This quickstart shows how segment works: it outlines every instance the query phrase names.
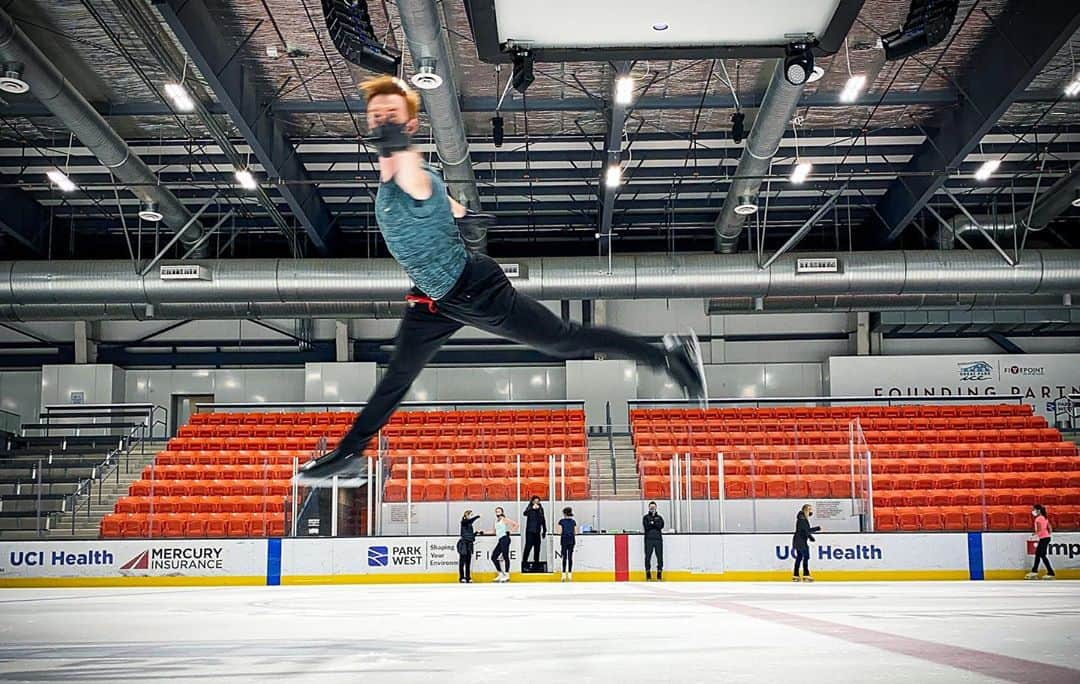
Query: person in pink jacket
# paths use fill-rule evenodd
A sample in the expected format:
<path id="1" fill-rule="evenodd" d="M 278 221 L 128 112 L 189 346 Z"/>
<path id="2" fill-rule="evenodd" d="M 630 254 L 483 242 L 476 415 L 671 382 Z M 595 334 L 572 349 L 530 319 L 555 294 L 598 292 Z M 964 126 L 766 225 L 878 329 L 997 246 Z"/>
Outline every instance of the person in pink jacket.
<path id="1" fill-rule="evenodd" d="M 1039 504 L 1035 504 L 1032 509 L 1032 513 L 1034 520 L 1034 535 L 1037 540 L 1034 563 L 1031 572 L 1027 573 L 1025 579 L 1039 579 L 1038 570 L 1040 561 L 1046 565 L 1047 573 L 1043 579 L 1052 579 L 1056 576 L 1047 556 L 1047 552 L 1051 539 L 1052 531 L 1045 508 Z"/>

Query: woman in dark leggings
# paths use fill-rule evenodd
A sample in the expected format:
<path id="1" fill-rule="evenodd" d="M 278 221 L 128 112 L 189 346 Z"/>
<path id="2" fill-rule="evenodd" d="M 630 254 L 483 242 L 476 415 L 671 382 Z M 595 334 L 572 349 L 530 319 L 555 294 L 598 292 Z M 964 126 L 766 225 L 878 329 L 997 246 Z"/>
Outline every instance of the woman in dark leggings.
<path id="1" fill-rule="evenodd" d="M 480 516 L 473 516 L 471 510 L 465 510 L 460 525 L 460 537 L 456 547 L 459 554 L 459 583 L 471 583 L 471 562 L 474 551 L 476 533 L 473 528 L 473 524 L 478 520 Z"/>
<path id="2" fill-rule="evenodd" d="M 1032 515 L 1034 519 L 1034 535 L 1037 539 L 1034 563 L 1031 572 L 1026 575 L 1025 579 L 1039 579 L 1038 571 L 1040 562 L 1045 564 L 1048 573 L 1042 578 L 1049 580 L 1055 578 L 1055 573 L 1048 559 L 1047 554 L 1051 539 L 1052 530 L 1047 515 L 1046 509 L 1041 504 L 1035 504 L 1032 509 Z"/>
<path id="3" fill-rule="evenodd" d="M 792 542 L 792 549 L 794 558 L 793 581 L 814 582 L 808 567 L 810 554 L 809 547 L 809 541 L 815 541 L 813 534 L 820 531 L 820 527 L 810 525 L 809 519 L 813 514 L 811 504 L 805 504 L 797 514 L 796 527 Z M 802 579 L 799 575 L 800 564 L 802 565 Z"/>
<path id="4" fill-rule="evenodd" d="M 573 555 L 575 544 L 576 522 L 573 518 L 573 513 L 571 507 L 564 507 L 563 512 L 564 517 L 560 520 L 558 524 L 561 530 L 561 534 L 562 578 L 562 582 L 572 581 L 573 559 Z"/>
<path id="5" fill-rule="evenodd" d="M 490 557 L 497 571 L 496 582 L 503 583 L 508 582 L 510 578 L 510 558 L 509 553 L 511 537 L 511 533 L 517 530 L 519 525 L 512 520 L 506 519 L 503 507 L 496 507 L 495 512 L 496 519 L 493 532 L 497 541 L 496 546 Z M 500 557 L 505 562 L 505 571 L 500 565 Z"/>

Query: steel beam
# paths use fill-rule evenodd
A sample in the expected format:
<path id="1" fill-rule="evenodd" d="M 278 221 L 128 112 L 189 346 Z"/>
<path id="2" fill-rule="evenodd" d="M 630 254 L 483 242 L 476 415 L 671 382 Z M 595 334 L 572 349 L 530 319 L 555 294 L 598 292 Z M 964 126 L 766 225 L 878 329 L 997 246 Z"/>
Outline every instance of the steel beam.
<path id="1" fill-rule="evenodd" d="M 272 178 L 282 180 L 276 187 L 288 204 L 294 217 L 303 227 L 316 250 L 324 255 L 329 252 L 337 237 L 337 229 L 330 212 L 298 156 L 281 123 L 269 115 L 251 77 L 247 73 L 241 61 L 233 58 L 232 50 L 222 42 L 220 27 L 203 0 L 153 0 L 155 6 L 200 71 L 207 84 L 241 133 L 266 173 Z"/>
<path id="2" fill-rule="evenodd" d="M 877 212 L 883 219 L 884 242 L 893 242 L 944 184 L 949 173 L 960 164 L 1053 57 L 1080 27 L 1080 2 L 1031 2 L 1023 0 L 1012 0 L 968 59 L 969 71 L 958 87 L 964 98 L 958 107 L 948 109 L 934 125 L 938 130 L 922 146 L 919 152 L 899 171 L 924 175 L 911 178 L 899 177 L 877 205 Z"/>

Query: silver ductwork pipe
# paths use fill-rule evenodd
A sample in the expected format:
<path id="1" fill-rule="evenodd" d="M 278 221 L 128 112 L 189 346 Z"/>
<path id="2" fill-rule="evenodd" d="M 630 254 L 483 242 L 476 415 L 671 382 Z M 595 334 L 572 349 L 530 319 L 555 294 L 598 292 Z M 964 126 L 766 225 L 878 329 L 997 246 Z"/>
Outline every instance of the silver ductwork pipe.
<path id="1" fill-rule="evenodd" d="M 994 251 L 934 251 L 853 252 L 839 256 L 839 273 L 796 273 L 796 260 L 811 254 L 784 255 L 768 269 L 758 268 L 755 255 L 626 255 L 612 257 L 610 271 L 594 257 L 525 259 L 514 261 L 520 275 L 513 280 L 516 288 L 541 300 L 582 299 L 656 299 L 675 298 L 880 296 L 883 300 L 898 296 L 974 294 L 1015 295 L 1060 295 L 1080 293 L 1080 250 L 1027 250 L 1018 266 L 1008 267 Z M 412 284 L 393 260 L 337 259 L 186 261 L 205 267 L 199 280 L 161 280 L 160 265 L 140 277 L 126 260 L 61 262 L 25 261 L 0 262 L 0 311 L 16 320 L 31 320 L 32 306 L 110 305 L 101 313 L 132 310 L 132 317 L 146 317 L 147 305 L 154 306 L 152 318 L 189 318 L 225 315 L 230 308 L 236 316 L 313 317 L 345 317 L 363 302 L 400 302 Z M 70 320 L 87 320 L 95 310 L 71 309 Z M 37 309 L 56 318 L 64 318 L 61 309 Z"/>
<path id="2" fill-rule="evenodd" d="M 968 311 L 998 309 L 1058 309 L 1067 308 L 1062 295 L 934 294 L 912 294 L 908 295 L 854 295 L 820 296 L 731 297 L 710 299 L 707 304 L 707 312 L 716 315 L 730 313 L 780 313 L 793 312 L 806 313 L 820 312 L 824 313 L 878 311 L 947 310 Z"/>
<path id="3" fill-rule="evenodd" d="M 988 215 L 975 215 L 975 219 L 991 236 L 1007 238 L 1015 232 L 1018 221 L 1021 229 L 1030 214 L 1030 220 L 1027 224 L 1030 230 L 1039 231 L 1070 208 L 1080 189 L 1080 164 L 1075 164 L 1068 175 L 1061 178 L 1035 202 L 1034 208 L 1028 207 L 1017 211 L 1015 218 L 1012 214 Z M 949 219 L 949 229 L 939 224 L 935 242 L 943 249 L 953 249 L 957 241 L 956 236 L 979 231 L 974 223 L 962 213 Z"/>
<path id="4" fill-rule="evenodd" d="M 480 210 L 481 204 L 470 156 L 465 125 L 458 99 L 459 91 L 453 71 L 449 48 L 444 38 L 440 13 L 434 0 L 398 0 L 398 7 L 405 38 L 408 43 L 414 67 L 419 69 L 421 65 L 429 65 L 442 80 L 442 84 L 435 89 L 420 90 L 438 155 L 442 165 L 442 173 L 452 196 L 463 205 L 474 210 Z M 486 252 L 486 229 L 482 227 L 469 227 L 463 237 L 472 251 Z"/>
<path id="5" fill-rule="evenodd" d="M 130 191 L 144 202 L 154 202 L 168 227 L 179 230 L 189 223 L 192 215 L 172 192 L 158 184 L 157 177 L 83 97 L 14 22 L 7 12 L 0 8 L 0 60 L 23 63 L 25 80 L 30 84 L 32 94 L 78 138 L 122 183 L 131 185 Z M 197 242 L 204 232 L 202 226 L 195 222 L 182 234 L 181 243 L 189 246 Z M 195 256 L 205 256 L 205 247 Z"/>
<path id="6" fill-rule="evenodd" d="M 171 320 L 202 319 L 211 320 L 289 318 L 297 317 L 312 318 L 382 319 L 397 320 L 404 314 L 407 305 L 403 302 L 372 302 L 258 303 L 248 302 L 226 303 L 210 303 L 110 304 L 68 304 L 0 305 L 0 321 L 7 322 L 61 321 L 74 320 L 96 321 L 105 320 Z"/>
<path id="7" fill-rule="evenodd" d="M 779 148 L 787 127 L 793 116 L 805 85 L 796 86 L 789 83 L 784 76 L 783 60 L 778 60 L 737 166 L 735 178 L 730 185 L 720 214 L 715 223 L 716 251 L 720 253 L 734 253 L 747 217 L 735 213 L 736 206 L 748 199 L 756 200 L 762 182 L 761 178 L 767 175 L 771 161 Z"/>

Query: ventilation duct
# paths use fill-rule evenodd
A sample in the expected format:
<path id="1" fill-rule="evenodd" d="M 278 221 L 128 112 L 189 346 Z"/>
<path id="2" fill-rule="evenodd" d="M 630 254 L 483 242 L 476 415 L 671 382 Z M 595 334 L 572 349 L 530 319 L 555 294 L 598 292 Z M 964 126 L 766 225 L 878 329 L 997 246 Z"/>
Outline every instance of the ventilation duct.
<path id="1" fill-rule="evenodd" d="M 24 78 L 30 84 L 32 94 L 78 138 L 118 180 L 130 186 L 130 191 L 144 202 L 156 203 L 166 225 L 178 231 L 186 226 L 193 217 L 173 193 L 158 183 L 158 179 L 150 169 L 129 147 L 14 22 L 10 15 L 0 8 L 0 61 L 23 63 Z M 186 247 L 195 244 L 204 234 L 199 222 L 192 222 L 179 239 Z"/>
<path id="2" fill-rule="evenodd" d="M 1025 208 L 1016 212 L 1022 223 L 1030 213 L 1029 230 L 1039 231 L 1056 218 L 1068 210 L 1080 191 L 1080 164 L 1076 164 L 1071 170 L 1069 174 L 1061 178 L 1035 202 L 1034 208 Z M 957 241 L 955 236 L 979 231 L 976 225 L 962 212 L 950 219 L 948 228 L 939 224 L 936 242 L 943 249 L 953 249 Z M 981 227 L 997 239 L 1010 237 L 1016 228 L 1013 214 L 1001 214 L 996 216 L 986 215 L 978 215 L 974 217 Z"/>
<path id="3" fill-rule="evenodd" d="M 771 161 L 778 149 L 788 125 L 793 116 L 806 83 L 794 86 L 784 77 L 784 60 L 778 60 L 776 64 L 767 89 L 740 158 L 734 180 L 730 185 L 720 214 L 715 223 L 716 251 L 722 253 L 734 252 L 749 212 L 740 213 L 735 209 L 758 204 L 757 199 L 762 180 L 769 172 Z"/>
<path id="4" fill-rule="evenodd" d="M 442 78 L 442 85 L 436 88 L 420 91 L 442 168 L 442 173 L 452 196 L 463 205 L 474 210 L 479 210 L 481 205 L 469 152 L 466 130 L 458 99 L 458 89 L 453 71 L 449 48 L 444 38 L 440 15 L 434 0 L 398 0 L 398 7 L 404 34 L 408 44 L 414 65 L 426 64 L 432 66 L 433 72 Z M 486 227 L 472 225 L 464 236 L 472 251 L 486 251 Z"/>
<path id="5" fill-rule="evenodd" d="M 1067 307 L 1061 295 L 933 294 L 911 294 L 903 295 L 780 296 L 766 297 L 733 297 L 710 299 L 706 307 L 709 314 L 811 312 L 827 313 L 872 311 L 951 310 L 967 311 L 1001 309 L 1005 308 L 1029 310 L 1036 309 L 1060 310 Z"/>
<path id="6" fill-rule="evenodd" d="M 758 268 L 755 255 L 625 255 L 612 257 L 610 274 L 594 257 L 525 259 L 514 263 L 519 274 L 512 280 L 521 291 L 543 300 L 578 299 L 658 299 L 675 298 L 876 296 L 981 294 L 1014 295 L 1061 295 L 1080 292 L 1080 250 L 1026 251 L 1020 264 L 1009 268 L 994 251 L 937 251 L 852 252 L 839 257 L 839 272 L 796 274 L 796 260 L 808 254 L 783 255 L 768 269 Z M 161 280 L 159 264 L 144 277 L 132 272 L 130 261 L 0 261 L 0 309 L 13 319 L 31 320 L 28 307 L 85 305 L 127 307 L 135 318 L 146 317 L 146 304 L 154 305 L 154 317 L 194 318 L 224 315 L 220 308 L 235 307 L 236 314 L 311 317 L 347 317 L 358 302 L 401 302 L 411 281 L 393 260 L 338 259 L 187 261 L 201 267 L 201 280 Z M 85 309 L 71 309 L 70 320 L 94 319 Z M 122 308 L 104 308 L 102 314 L 127 315 Z M 48 309 L 53 318 L 66 318 L 60 309 Z"/>

